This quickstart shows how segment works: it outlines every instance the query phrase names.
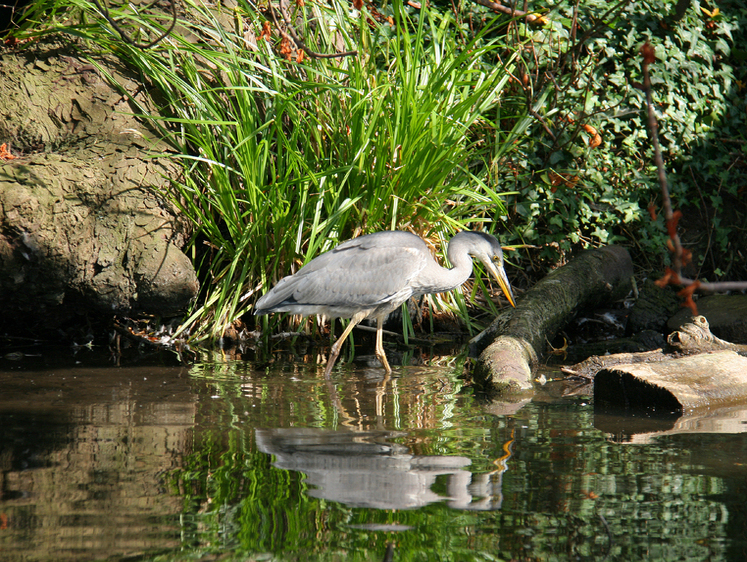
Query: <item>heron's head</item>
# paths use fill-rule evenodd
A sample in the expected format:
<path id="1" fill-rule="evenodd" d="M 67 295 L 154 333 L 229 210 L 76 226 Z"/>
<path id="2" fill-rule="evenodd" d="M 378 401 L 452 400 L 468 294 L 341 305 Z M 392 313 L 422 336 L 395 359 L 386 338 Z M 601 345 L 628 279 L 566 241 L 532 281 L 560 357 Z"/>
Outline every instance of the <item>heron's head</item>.
<path id="1" fill-rule="evenodd" d="M 469 236 L 468 253 L 475 258 L 482 262 L 490 273 L 496 280 L 511 306 L 515 307 L 515 301 L 512 290 L 504 269 L 503 254 L 502 248 L 500 242 L 493 236 L 487 233 L 481 232 L 465 232 L 457 235 Z"/>

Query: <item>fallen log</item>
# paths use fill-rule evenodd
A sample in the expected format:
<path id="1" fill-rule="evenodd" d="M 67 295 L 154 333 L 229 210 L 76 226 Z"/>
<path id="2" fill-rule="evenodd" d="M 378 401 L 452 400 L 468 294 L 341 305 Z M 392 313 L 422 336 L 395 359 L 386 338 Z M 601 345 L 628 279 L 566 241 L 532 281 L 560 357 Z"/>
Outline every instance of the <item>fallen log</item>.
<path id="1" fill-rule="evenodd" d="M 470 341 L 472 355 L 479 355 L 471 375 L 477 385 L 503 393 L 521 393 L 532 389 L 532 370 L 543 358 L 547 342 L 553 338 L 559 329 L 571 320 L 583 309 L 594 307 L 606 302 L 621 299 L 630 291 L 633 274 L 633 264 L 627 250 L 616 245 L 584 251 L 569 263 L 552 272 L 524 295 L 517 304 L 516 308 L 496 319 L 490 327 Z"/>
<path id="2" fill-rule="evenodd" d="M 591 357 L 571 367 L 565 367 L 560 370 L 573 377 L 580 377 L 594 382 L 595 417 L 608 426 L 626 425 L 625 433 L 668 431 L 674 427 L 674 420 L 690 420 L 687 425 L 684 421 L 677 426 L 683 431 L 715 416 L 716 411 L 744 410 L 747 403 L 747 358 L 739 354 L 747 353 L 747 346 L 728 342 L 712 335 L 706 317 L 697 316 L 667 337 L 668 345 L 663 348 L 643 353 L 626 353 Z M 621 425 L 618 419 L 634 420 Z"/>

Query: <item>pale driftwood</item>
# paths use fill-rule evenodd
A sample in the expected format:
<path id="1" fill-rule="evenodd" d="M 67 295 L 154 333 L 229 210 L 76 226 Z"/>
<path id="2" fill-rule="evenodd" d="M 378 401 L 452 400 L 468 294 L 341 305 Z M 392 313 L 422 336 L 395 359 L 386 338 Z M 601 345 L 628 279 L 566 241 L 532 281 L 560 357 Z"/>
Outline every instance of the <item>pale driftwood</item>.
<path id="1" fill-rule="evenodd" d="M 472 353 L 480 353 L 475 365 L 473 376 L 477 384 L 505 393 L 528 391 L 532 388 L 532 370 L 543 357 L 548 341 L 581 310 L 624 297 L 630 290 L 633 273 L 632 261 L 626 249 L 616 246 L 585 251 L 566 265 L 552 272 L 537 284 L 520 299 L 515 310 L 498 319 L 484 332 L 471 341 Z"/>
<path id="2" fill-rule="evenodd" d="M 696 316 L 689 322 L 681 326 L 680 329 L 670 334 L 667 339 L 668 344 L 673 348 L 686 353 L 695 353 L 707 351 L 724 350 L 730 350 L 743 353 L 747 351 L 747 345 L 739 344 L 735 344 L 721 339 L 715 336 L 711 333 L 709 323 L 704 316 Z"/>
<path id="3" fill-rule="evenodd" d="M 650 363 L 672 359 L 673 357 L 669 355 L 662 349 L 657 349 L 644 352 L 628 353 L 622 353 L 599 356 L 599 355 L 592 356 L 572 366 L 568 367 L 564 366 L 560 367 L 561 372 L 571 376 L 584 378 L 589 380 L 593 380 L 596 374 L 602 370 L 612 368 L 618 365 L 622 365 L 642 363 Z"/>
<path id="4" fill-rule="evenodd" d="M 694 355 L 652 363 L 642 363 L 622 365 L 606 368 L 597 373 L 594 382 L 594 398 L 596 403 L 628 410 L 637 410 L 678 415 L 706 407 L 717 408 L 747 403 L 747 359 L 730 350 L 725 350 Z"/>
<path id="5" fill-rule="evenodd" d="M 623 354 L 591 358 L 564 371 L 568 373 L 594 378 L 594 400 L 600 407 L 627 410 L 640 410 L 662 414 L 689 415 L 700 411 L 696 418 L 704 416 L 701 411 L 747 404 L 747 359 L 736 352 L 747 352 L 747 346 L 733 344 L 712 335 L 705 317 L 697 316 L 668 337 L 669 349 L 640 354 Z"/>
<path id="6" fill-rule="evenodd" d="M 561 367 L 561 371 L 569 375 L 590 379 L 594 378 L 596 374 L 604 369 L 610 369 L 620 365 L 644 363 L 651 363 L 675 359 L 680 356 L 724 350 L 729 350 L 741 353 L 747 353 L 747 345 L 734 344 L 711 335 L 708 322 L 704 316 L 696 316 L 678 330 L 670 334 L 667 339 L 668 348 L 636 353 L 623 353 L 600 356 L 593 356 L 581 362 L 569 367 Z"/>

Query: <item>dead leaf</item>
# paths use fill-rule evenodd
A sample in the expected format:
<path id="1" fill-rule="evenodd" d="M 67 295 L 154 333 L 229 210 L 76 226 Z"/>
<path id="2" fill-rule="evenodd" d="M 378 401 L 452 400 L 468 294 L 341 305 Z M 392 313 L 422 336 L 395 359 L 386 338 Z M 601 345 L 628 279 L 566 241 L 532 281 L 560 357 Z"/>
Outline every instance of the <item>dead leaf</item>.
<path id="1" fill-rule="evenodd" d="M 17 156 L 11 154 L 11 153 L 7 145 L 7 143 L 3 143 L 0 147 L 0 159 L 5 160 L 12 160 L 17 158 Z"/>
<path id="2" fill-rule="evenodd" d="M 261 40 L 268 38 L 268 40 L 271 36 L 271 25 L 269 21 L 265 21 L 263 24 L 261 33 L 260 34 L 258 39 Z"/>

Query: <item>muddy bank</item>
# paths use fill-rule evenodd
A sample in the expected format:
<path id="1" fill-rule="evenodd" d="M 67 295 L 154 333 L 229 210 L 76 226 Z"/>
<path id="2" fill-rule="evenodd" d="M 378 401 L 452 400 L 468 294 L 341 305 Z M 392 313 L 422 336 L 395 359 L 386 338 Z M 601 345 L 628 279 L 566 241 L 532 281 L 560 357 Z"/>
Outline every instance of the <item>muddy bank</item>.
<path id="1" fill-rule="evenodd" d="M 14 158 L 0 161 L 0 327 L 6 331 L 55 328 L 83 315 L 143 314 L 172 315 L 181 311 L 196 294 L 199 286 L 190 260 L 181 252 L 189 233 L 166 202 L 156 193 L 181 172 L 179 166 L 165 158 L 152 158 L 153 154 L 166 152 L 170 149 L 133 116 L 128 100 L 104 79 L 101 68 L 132 94 L 142 90 L 142 85 L 114 61 L 97 57 L 64 38 L 11 49 L 5 47 L 0 64 L 0 143 L 7 143 Z M 138 101 L 147 106 L 147 98 L 138 93 Z"/>

